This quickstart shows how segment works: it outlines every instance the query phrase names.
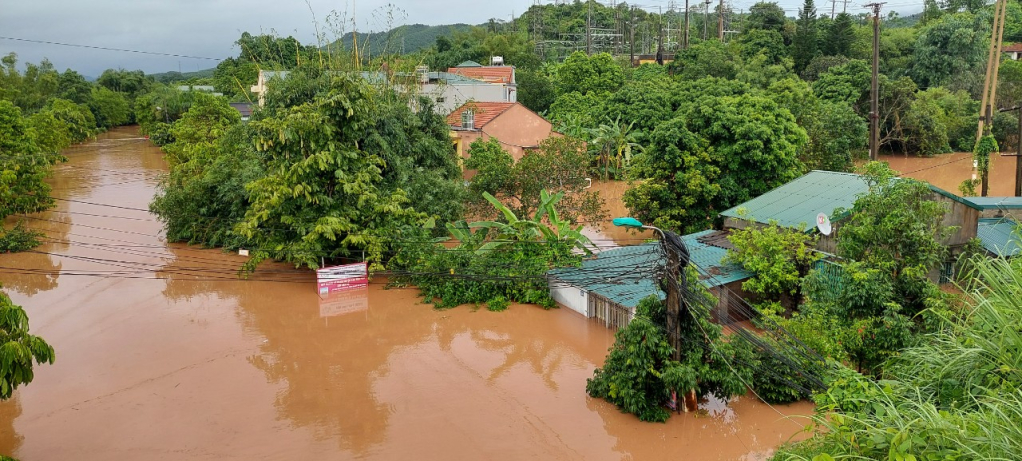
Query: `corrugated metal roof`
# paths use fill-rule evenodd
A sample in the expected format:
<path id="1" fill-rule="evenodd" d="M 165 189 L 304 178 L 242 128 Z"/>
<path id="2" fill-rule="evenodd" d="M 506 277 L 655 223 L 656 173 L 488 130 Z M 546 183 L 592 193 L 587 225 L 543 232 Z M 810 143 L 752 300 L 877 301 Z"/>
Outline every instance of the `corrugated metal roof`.
<path id="1" fill-rule="evenodd" d="M 963 200 L 973 205 L 973 207 L 983 210 L 1010 209 L 1022 209 L 1022 197 L 1015 197 L 963 197 Z"/>
<path id="2" fill-rule="evenodd" d="M 625 307 L 634 308 L 640 300 L 654 294 L 664 296 L 654 282 L 654 270 L 663 258 L 659 243 L 646 243 L 646 244 L 610 249 L 599 253 L 595 258 L 584 261 L 581 267 L 551 270 L 549 275 L 558 280 L 602 296 Z M 682 237 L 690 253 L 691 262 L 695 264 L 701 273 L 710 275 L 701 278 L 700 282 L 705 286 L 710 288 L 749 278 L 754 274 L 735 265 L 722 265 L 721 260 L 727 254 L 725 249 L 700 243 L 697 239 L 715 231 L 710 230 L 687 235 Z"/>
<path id="3" fill-rule="evenodd" d="M 683 236 L 682 238 L 689 251 L 691 262 L 697 266 L 701 274 L 706 274 L 700 278 L 702 282 L 706 287 L 714 287 L 723 285 L 733 282 L 751 278 L 754 274 L 737 265 L 731 264 L 726 265 L 721 263 L 728 251 L 724 248 L 707 244 L 699 240 L 718 232 L 713 230 L 707 230 Z"/>
<path id="4" fill-rule="evenodd" d="M 986 250 L 993 254 L 1001 256 L 1015 256 L 1022 252 L 1022 244 L 1015 232 L 1018 225 L 1014 220 L 1006 218 L 981 218 L 978 223 L 977 236 Z"/>
<path id="5" fill-rule="evenodd" d="M 815 223 L 816 216 L 822 212 L 833 218 L 833 211 L 837 208 L 851 209 L 858 195 L 868 192 L 868 186 L 862 177 L 856 174 L 825 171 L 812 171 L 801 177 L 797 178 L 766 193 L 721 213 L 725 217 L 742 218 L 738 211 L 744 208 L 746 218 L 765 224 L 772 219 L 777 221 L 781 227 L 796 228 L 803 223 L 810 229 Z"/>
<path id="6" fill-rule="evenodd" d="M 760 196 L 722 212 L 721 215 L 734 218 L 744 218 L 738 214 L 740 209 L 745 211 L 744 219 L 751 219 L 756 222 L 766 224 L 771 220 L 776 220 L 780 226 L 788 228 L 797 228 L 802 224 L 806 225 L 807 231 L 815 228 L 815 219 L 819 213 L 824 213 L 832 220 L 839 219 L 843 216 L 834 216 L 834 210 L 838 208 L 850 210 L 859 196 L 870 191 L 864 178 L 859 174 L 814 170 Z M 982 209 L 971 201 L 934 186 L 928 185 L 934 193 L 976 209 Z"/>

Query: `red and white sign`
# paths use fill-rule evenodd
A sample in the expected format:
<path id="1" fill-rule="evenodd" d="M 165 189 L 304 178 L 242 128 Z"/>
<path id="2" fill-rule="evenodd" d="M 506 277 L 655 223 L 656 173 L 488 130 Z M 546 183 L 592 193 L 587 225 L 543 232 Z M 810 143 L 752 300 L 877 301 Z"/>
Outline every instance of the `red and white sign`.
<path id="1" fill-rule="evenodd" d="M 367 263 L 359 263 L 329 267 L 324 268 L 317 270 L 317 278 L 318 292 L 320 296 L 325 296 L 336 292 L 349 290 L 359 288 L 364 288 L 368 286 L 368 274 Z"/>
<path id="2" fill-rule="evenodd" d="M 319 298 L 320 317 L 330 317 L 368 310 L 369 305 L 368 292 L 366 287 L 361 289 L 352 289 Z"/>

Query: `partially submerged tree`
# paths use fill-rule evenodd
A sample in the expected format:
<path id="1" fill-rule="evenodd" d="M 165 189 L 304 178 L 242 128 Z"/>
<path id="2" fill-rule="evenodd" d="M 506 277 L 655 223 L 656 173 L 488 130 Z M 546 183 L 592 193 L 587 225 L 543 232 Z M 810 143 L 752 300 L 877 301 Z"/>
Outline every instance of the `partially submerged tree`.
<path id="1" fill-rule="evenodd" d="M 14 304 L 5 293 L 0 292 L 0 400 L 7 400 L 18 386 L 30 384 L 34 377 L 34 364 L 53 363 L 55 356 L 53 348 L 42 338 L 30 334 L 28 317 L 22 308 Z"/>

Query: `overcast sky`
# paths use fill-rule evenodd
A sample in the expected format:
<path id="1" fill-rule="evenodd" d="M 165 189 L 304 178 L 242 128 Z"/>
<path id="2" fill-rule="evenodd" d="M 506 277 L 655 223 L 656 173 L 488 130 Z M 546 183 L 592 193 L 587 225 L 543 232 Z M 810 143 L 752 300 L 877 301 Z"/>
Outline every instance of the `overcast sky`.
<path id="1" fill-rule="evenodd" d="M 14 51 L 22 64 L 48 58 L 59 71 L 69 67 L 93 78 L 108 68 L 143 69 L 147 74 L 175 70 L 192 71 L 214 67 L 218 61 L 191 57 L 225 58 L 238 55 L 235 42 L 243 31 L 254 33 L 274 31 L 282 36 L 293 35 L 304 43 L 315 43 L 314 19 L 323 27 L 327 15 L 335 11 L 350 18 L 355 11 L 359 32 L 378 31 L 386 28 L 384 6 L 391 3 L 405 12 L 396 16 L 395 25 L 421 23 L 430 25 L 459 23 L 480 24 L 492 17 L 507 19 L 513 14 L 519 15 L 533 4 L 533 0 L 307 0 L 77 0 L 0 0 L 0 40 L 0 56 Z M 188 57 L 156 56 L 130 52 L 101 50 L 17 41 L 11 38 L 183 55 Z M 802 0 L 780 0 L 781 4 L 793 17 Z M 641 0 L 640 4 L 652 10 L 658 6 L 667 7 L 669 0 Z M 753 0 L 733 1 L 736 9 L 747 8 Z M 861 7 L 848 2 L 849 12 L 858 13 Z M 825 6 L 818 0 L 820 13 L 829 12 L 829 3 Z M 917 8 L 899 7 L 894 9 L 921 10 L 921 0 Z"/>

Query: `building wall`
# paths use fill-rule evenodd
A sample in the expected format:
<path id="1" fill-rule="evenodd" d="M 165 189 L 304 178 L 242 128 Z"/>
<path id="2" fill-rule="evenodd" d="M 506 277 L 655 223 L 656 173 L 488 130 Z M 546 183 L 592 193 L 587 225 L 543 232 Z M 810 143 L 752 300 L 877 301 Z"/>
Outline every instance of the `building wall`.
<path id="1" fill-rule="evenodd" d="M 946 228 L 953 226 L 957 228 L 956 232 L 946 239 L 943 243 L 951 247 L 963 245 L 977 236 L 977 230 L 978 222 L 981 212 L 964 204 L 941 195 L 934 193 L 932 199 L 947 205 L 948 209 L 942 222 L 942 226 Z"/>
<path id="2" fill-rule="evenodd" d="M 580 287 L 565 284 L 551 279 L 551 290 L 550 288 L 551 297 L 559 304 L 584 316 L 588 316 L 588 292 Z"/>
<path id="3" fill-rule="evenodd" d="M 440 114 L 446 116 L 465 103 L 470 101 L 485 102 L 516 102 L 516 93 L 509 85 L 501 84 L 460 84 L 430 83 L 422 85 L 419 93 L 432 99 L 436 104 L 436 111 Z"/>
<path id="4" fill-rule="evenodd" d="M 541 141 L 551 136 L 552 132 L 552 124 L 538 115 L 521 105 L 515 105 L 481 128 L 487 139 L 495 137 L 502 143 L 502 147 L 511 154 L 516 162 L 521 159 L 527 149 L 538 147 Z"/>

